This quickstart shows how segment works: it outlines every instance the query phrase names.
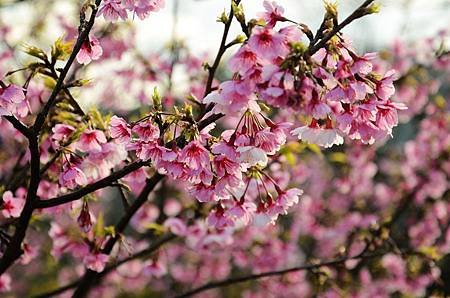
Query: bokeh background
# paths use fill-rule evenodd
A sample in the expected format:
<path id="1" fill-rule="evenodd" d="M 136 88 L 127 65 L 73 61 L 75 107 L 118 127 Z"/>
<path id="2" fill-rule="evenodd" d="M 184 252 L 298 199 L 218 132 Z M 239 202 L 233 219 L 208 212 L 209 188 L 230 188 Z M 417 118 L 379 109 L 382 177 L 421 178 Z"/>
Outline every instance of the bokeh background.
<path id="1" fill-rule="evenodd" d="M 344 29 L 353 39 L 356 46 L 362 49 L 371 49 L 383 47 L 388 45 L 398 38 L 405 40 L 414 40 L 432 35 L 440 29 L 450 28 L 450 0 L 379 0 L 382 7 L 381 13 L 364 18 Z M 164 10 L 143 21 L 135 18 L 134 23 L 138 28 L 137 35 L 139 48 L 144 51 L 153 49 L 170 41 L 174 28 L 174 16 L 176 16 L 175 33 L 178 38 L 186 40 L 187 44 L 195 51 L 215 51 L 220 40 L 222 28 L 220 23 L 215 22 L 216 17 L 229 6 L 229 0 L 166 0 L 166 6 Z M 74 3 L 84 1 L 64 0 L 0 0 L 0 6 L 5 6 L 0 12 L 0 20 L 8 24 L 14 24 L 13 28 L 16 38 L 20 39 L 27 28 L 33 14 L 44 15 L 49 5 L 37 6 L 37 2 L 46 3 L 53 2 L 62 15 L 73 19 Z M 323 0 L 279 0 L 276 2 L 285 7 L 287 16 L 292 19 L 307 24 L 313 31 L 320 24 L 323 13 Z M 338 2 L 341 19 L 349 14 L 353 9 L 361 4 L 363 0 L 342 0 Z M 253 16 L 262 9 L 262 0 L 242 0 L 247 16 Z M 61 32 L 49 30 L 49 41 Z M 232 33 L 237 34 L 240 28 L 234 27 Z M 21 2 L 21 5 L 9 5 L 13 2 Z"/>

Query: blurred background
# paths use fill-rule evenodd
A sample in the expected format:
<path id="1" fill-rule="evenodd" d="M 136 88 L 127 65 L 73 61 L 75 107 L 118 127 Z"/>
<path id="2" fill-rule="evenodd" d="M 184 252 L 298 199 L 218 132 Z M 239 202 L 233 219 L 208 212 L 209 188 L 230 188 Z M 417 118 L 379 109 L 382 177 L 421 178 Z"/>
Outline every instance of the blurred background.
<path id="1" fill-rule="evenodd" d="M 392 43 L 395 39 L 400 37 L 404 40 L 415 40 L 433 35 L 440 29 L 450 28 L 450 0 L 378 0 L 382 7 L 381 13 L 361 19 L 343 30 L 353 38 L 356 47 L 362 49 L 378 49 Z M 137 34 L 138 46 L 144 52 L 167 43 L 172 38 L 174 14 L 178 16 L 175 30 L 177 38 L 185 40 L 194 51 L 215 51 L 220 40 L 223 25 L 214 21 L 224 9 L 229 9 L 229 0 L 166 0 L 166 7 L 160 12 L 143 21 L 136 18 L 134 22 L 138 29 Z M 0 21 L 11 24 L 16 32 L 15 36 L 20 39 L 22 30 L 30 19 L 29 14 L 44 14 L 46 6 L 36 7 L 35 2 L 53 2 L 64 17 L 73 18 L 74 3 L 84 1 L 40 0 L 0 0 L 0 6 L 5 6 L 0 12 Z M 276 2 L 285 8 L 286 16 L 293 20 L 307 24 L 314 31 L 320 23 L 323 15 L 323 0 L 279 0 Z M 364 1 L 363 0 L 338 0 L 341 20 Z M 248 19 L 254 17 L 256 13 L 262 11 L 262 0 L 242 0 Z M 49 40 L 53 40 L 60 33 L 53 30 L 49 33 Z M 240 29 L 235 25 L 230 36 L 238 34 Z M 21 2 L 21 5 L 9 5 L 13 2 Z"/>
<path id="2" fill-rule="evenodd" d="M 428 36 L 443 28 L 450 28 L 450 0 L 381 0 L 382 9 L 379 14 L 364 18 L 347 27 L 344 31 L 352 36 L 356 46 L 363 48 L 377 48 L 391 44 L 398 36 L 403 39 L 414 40 L 418 38 Z M 221 24 L 213 22 L 219 13 L 228 8 L 228 0 L 168 0 L 166 10 L 143 22 L 139 22 L 139 40 L 142 47 L 151 46 L 150 41 L 159 43 L 166 40 L 171 31 L 170 26 L 162 26 L 157 24 L 169 24 L 168 20 L 172 18 L 174 6 L 178 6 L 178 22 L 176 30 L 178 37 L 185 39 L 193 49 L 201 51 L 206 49 L 215 50 L 220 41 L 222 28 Z M 323 0 L 278 0 L 277 3 L 285 8 L 286 16 L 290 19 L 307 24 L 314 31 L 320 24 L 323 13 Z M 340 17 L 344 18 L 363 2 L 362 0 L 338 0 Z M 248 20 L 258 12 L 262 11 L 262 0 L 242 0 Z M 236 25 L 234 29 L 235 34 L 239 33 L 239 29 Z M 163 30 L 168 34 L 160 34 Z"/>

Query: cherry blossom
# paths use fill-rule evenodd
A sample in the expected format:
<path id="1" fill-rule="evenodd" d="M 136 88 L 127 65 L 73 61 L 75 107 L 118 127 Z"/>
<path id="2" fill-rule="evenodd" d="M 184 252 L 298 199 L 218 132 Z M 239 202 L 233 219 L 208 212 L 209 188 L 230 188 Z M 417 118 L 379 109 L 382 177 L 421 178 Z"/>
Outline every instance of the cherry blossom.
<path id="1" fill-rule="evenodd" d="M 12 217 L 15 218 L 19 217 L 25 204 L 25 201 L 21 198 L 14 197 L 13 193 L 11 191 L 7 191 L 3 193 L 2 199 L 3 201 L 1 209 L 2 209 L 2 215 L 8 218 Z"/>
<path id="2" fill-rule="evenodd" d="M 91 36 L 83 43 L 79 53 L 78 53 L 76 58 L 77 58 L 78 63 L 83 64 L 88 64 L 92 61 L 94 60 L 98 60 L 102 55 L 103 54 L 103 50 L 97 38 Z"/>
<path id="3" fill-rule="evenodd" d="M 25 95 L 22 88 L 12 84 L 7 86 L 2 83 L 0 87 L 0 116 L 9 115 L 15 114 L 20 105 L 25 99 Z"/>
<path id="4" fill-rule="evenodd" d="M 0 291 L 11 296 L 51 296 L 55 293 L 77 297 L 150 296 L 187 296 L 298 297 L 437 296 L 445 293 L 447 257 L 450 252 L 449 161 L 450 135 L 448 95 L 448 30 L 411 45 L 398 40 L 391 48 L 365 53 L 359 43 L 353 44 L 343 27 L 379 10 L 377 4 L 367 0 L 344 20 L 334 3 L 325 1 L 325 14 L 318 17 L 320 24 L 316 29 L 290 18 L 291 11 L 274 1 L 260 1 L 262 12 L 251 15 L 244 1 L 233 0 L 217 20 L 223 28 L 223 37 L 216 56 L 191 50 L 175 33 L 169 44 L 142 49 L 136 24 L 165 8 L 164 0 L 103 0 L 72 7 L 76 17 L 60 16 L 38 21 L 46 28 L 67 33 L 47 47 L 39 48 L 55 32 L 33 32 L 32 45 L 17 47 L 8 25 L 0 24 L 0 36 L 7 46 L 0 48 L 0 186 L 2 219 L 0 225 Z M 38 276 L 46 286 L 38 289 L 29 282 Z M 41 274 L 51 263 L 50 274 Z M 155 25 L 166 26 L 154 17 Z M 16 57 L 29 56 L 25 63 Z M 50 15 L 59 10 L 48 9 Z"/>

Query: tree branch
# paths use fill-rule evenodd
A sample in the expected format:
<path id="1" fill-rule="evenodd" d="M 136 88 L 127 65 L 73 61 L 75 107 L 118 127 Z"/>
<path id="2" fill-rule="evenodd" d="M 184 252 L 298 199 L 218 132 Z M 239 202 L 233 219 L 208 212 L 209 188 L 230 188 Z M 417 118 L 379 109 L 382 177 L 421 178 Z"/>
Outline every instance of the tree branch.
<path id="1" fill-rule="evenodd" d="M 75 44 L 71 54 L 65 66 L 61 72 L 54 88 L 47 102 L 41 112 L 39 113 L 33 126 L 33 130 L 37 133 L 39 133 L 51 108 L 53 105 L 57 96 L 62 89 L 64 85 L 64 81 L 73 63 L 84 42 L 88 37 L 91 30 L 94 24 L 96 16 L 101 0 L 95 0 L 95 6 L 92 10 L 91 15 L 89 21 L 85 24 L 80 24 L 80 33 Z"/>
<path id="2" fill-rule="evenodd" d="M 6 118 L 12 125 L 28 138 L 30 154 L 30 180 L 27 192 L 26 201 L 15 228 L 15 231 L 0 261 L 0 275 L 4 273 L 23 253 L 22 244 L 32 216 L 37 198 L 37 190 L 39 186 L 41 173 L 40 172 L 39 136 L 43 125 L 50 109 L 63 86 L 65 78 L 83 43 L 88 37 L 89 33 L 93 26 L 95 21 L 97 10 L 101 0 L 96 0 L 96 5 L 92 10 L 90 18 L 87 24 L 81 23 L 79 29 L 80 34 L 69 58 L 59 77 L 50 97 L 42 110 L 37 117 L 31 130 L 14 117 L 10 116 Z"/>
<path id="3" fill-rule="evenodd" d="M 91 193 L 103 188 L 109 186 L 117 180 L 127 175 L 148 164 L 147 162 L 139 161 L 130 164 L 106 177 L 84 187 L 78 190 L 71 193 L 54 198 L 46 200 L 40 200 L 36 202 L 35 207 L 36 209 L 40 209 L 54 207 L 80 199 L 84 196 Z"/>
<path id="4" fill-rule="evenodd" d="M 31 176 L 28 188 L 25 205 L 21 213 L 15 228 L 15 231 L 0 261 L 0 276 L 22 255 L 23 251 L 21 246 L 34 210 L 33 206 L 36 199 L 36 195 L 40 180 L 40 161 L 39 144 L 37 136 L 29 138 L 29 148 L 31 156 L 30 171 L 31 171 L 30 176 Z"/>
<path id="5" fill-rule="evenodd" d="M 316 269 L 322 267 L 337 265 L 344 263 L 349 260 L 363 259 L 367 259 L 377 257 L 384 255 L 385 254 L 380 252 L 371 254 L 352 256 L 354 257 L 345 257 L 323 262 L 322 263 L 305 265 L 286 269 L 277 271 L 271 271 L 258 274 L 254 274 L 235 278 L 231 278 L 220 281 L 215 282 L 211 282 L 175 297 L 175 298 L 179 298 L 190 297 L 196 294 L 212 289 L 224 287 L 253 280 L 257 280 L 265 277 L 278 276 L 286 274 L 293 272 Z"/>
<path id="6" fill-rule="evenodd" d="M 12 124 L 14 128 L 24 135 L 28 139 L 33 137 L 33 131 L 24 124 L 14 116 L 4 116 L 5 119 Z"/>
<path id="7" fill-rule="evenodd" d="M 117 262 L 106 267 L 105 270 L 100 273 L 99 272 L 99 276 L 104 277 L 122 265 L 134 260 L 142 258 L 146 258 L 162 246 L 167 243 L 177 238 L 178 237 L 172 234 L 168 234 L 161 237 L 157 240 L 149 245 L 146 249 L 144 249 L 121 260 L 117 261 Z M 82 279 L 79 279 L 50 292 L 43 293 L 36 296 L 33 298 L 39 298 L 50 297 L 61 294 L 65 292 L 78 286 Z"/>
<path id="8" fill-rule="evenodd" d="M 212 90 L 212 86 L 215 75 L 216 72 L 222 58 L 227 48 L 226 46 L 226 42 L 227 38 L 231 25 L 234 15 L 232 7 L 231 6 L 227 22 L 226 21 L 225 25 L 220 45 L 218 52 L 212 66 L 208 66 L 208 72 L 209 72 L 206 85 L 205 90 L 204 96 L 208 95 Z M 237 3 L 235 4 L 239 4 L 240 0 L 238 1 L 234 1 Z"/>
<path id="9" fill-rule="evenodd" d="M 349 24 L 355 20 L 360 18 L 367 14 L 367 13 L 364 12 L 365 8 L 366 8 L 376 0 L 367 0 L 359 7 L 349 16 L 341 23 L 336 26 L 327 34 L 316 44 L 311 44 L 308 53 L 310 55 L 312 55 L 325 46 L 328 41 L 340 31 Z"/>
<path id="10" fill-rule="evenodd" d="M 146 184 L 144 188 L 125 214 L 116 225 L 115 228 L 116 236 L 109 239 L 106 243 L 104 247 L 101 251 L 101 253 L 108 255 L 110 254 L 116 242 L 120 239 L 121 235 L 127 226 L 129 222 L 133 216 L 147 200 L 149 195 L 153 190 L 156 186 L 165 176 L 155 173 L 152 177 L 148 179 Z M 91 270 L 87 270 L 82 278 L 79 283 L 77 288 L 72 296 L 79 298 L 86 297 L 91 288 L 100 282 L 101 282 L 101 273 L 96 272 Z"/>

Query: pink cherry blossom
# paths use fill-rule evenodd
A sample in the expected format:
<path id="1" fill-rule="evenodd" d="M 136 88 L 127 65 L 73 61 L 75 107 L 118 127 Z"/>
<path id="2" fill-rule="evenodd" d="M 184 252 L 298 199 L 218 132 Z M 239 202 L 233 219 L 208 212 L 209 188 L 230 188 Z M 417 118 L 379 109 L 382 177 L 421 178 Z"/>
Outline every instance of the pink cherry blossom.
<path id="1" fill-rule="evenodd" d="M 264 7 L 266 10 L 266 12 L 260 14 L 259 16 L 266 21 L 266 26 L 273 28 L 278 21 L 282 21 L 286 18 L 283 17 L 284 12 L 284 8 L 280 6 L 274 1 L 267 1 L 267 0 L 263 2 Z"/>
<path id="2" fill-rule="evenodd" d="M 103 50 L 98 39 L 93 36 L 92 36 L 87 39 L 86 39 L 82 45 L 80 50 L 76 57 L 79 64 L 88 64 L 92 61 L 94 60 L 98 60 L 102 55 L 103 54 Z"/>
<path id="3" fill-rule="evenodd" d="M 259 55 L 264 58 L 270 60 L 276 58 L 280 56 L 284 56 L 287 54 L 288 50 L 287 46 L 285 45 L 283 36 L 272 29 L 268 28 L 259 27 L 255 27 L 250 38 L 248 42 L 249 46 Z"/>
<path id="4" fill-rule="evenodd" d="M 180 152 L 179 159 L 181 162 L 185 163 L 188 168 L 194 170 L 198 170 L 202 168 L 207 167 L 210 163 L 210 156 L 209 151 L 204 148 L 198 141 L 191 142 Z"/>
<path id="5" fill-rule="evenodd" d="M 161 262 L 155 261 L 150 261 L 144 268 L 143 273 L 147 276 L 151 276 L 156 278 L 160 278 L 166 274 L 167 274 L 167 269 Z"/>
<path id="6" fill-rule="evenodd" d="M 65 124 L 56 124 L 52 129 L 53 134 L 52 135 L 52 139 L 56 141 L 61 144 L 62 144 L 68 140 L 71 135 L 75 130 L 75 128 L 69 125 Z"/>
<path id="7" fill-rule="evenodd" d="M 384 100 L 388 100 L 395 92 L 395 89 L 393 83 L 395 75 L 395 71 L 391 70 L 386 73 L 384 77 L 377 85 L 376 93 L 380 98 Z"/>
<path id="8" fill-rule="evenodd" d="M 103 132 L 99 130 L 90 129 L 86 129 L 81 135 L 78 142 L 77 141 L 77 146 L 81 151 L 90 152 L 98 152 L 102 150 L 102 144 L 105 144 L 107 141 L 105 136 Z"/>
<path id="9" fill-rule="evenodd" d="M 114 22 L 118 20 L 120 18 L 124 21 L 127 17 L 127 13 L 125 9 L 122 5 L 122 0 L 106 0 L 102 2 L 98 13 L 99 17 L 102 14 L 105 19 L 105 20 Z"/>
<path id="10" fill-rule="evenodd" d="M 0 116 L 9 115 L 15 114 L 18 107 L 20 103 L 22 103 L 25 99 L 25 95 L 22 88 L 12 84 L 8 86 L 0 85 Z"/>
<path id="11" fill-rule="evenodd" d="M 159 138 L 160 134 L 159 128 L 149 121 L 143 121 L 145 122 L 140 122 L 132 128 L 132 132 L 136 134 L 142 141 L 147 142 L 151 142 L 155 141 Z"/>
<path id="12" fill-rule="evenodd" d="M 339 145 L 343 144 L 343 138 L 340 134 L 336 129 L 328 128 L 322 129 L 317 127 L 303 126 L 295 129 L 291 131 L 291 134 L 298 137 L 298 139 L 302 140 L 308 143 L 315 144 L 327 148 L 331 147 L 334 145 Z"/>
<path id="13" fill-rule="evenodd" d="M 83 260 L 83 262 L 87 268 L 97 272 L 101 272 L 104 270 L 105 266 L 108 261 L 108 255 L 100 253 L 93 253 L 86 255 Z"/>
<path id="14" fill-rule="evenodd" d="M 59 184 L 61 185 L 72 189 L 78 186 L 84 185 L 87 184 L 87 179 L 85 175 L 81 169 L 74 165 L 68 165 L 60 175 L 59 180 Z"/>
<path id="15" fill-rule="evenodd" d="M 299 197 L 303 194 L 303 190 L 295 188 L 286 191 L 282 191 L 279 195 L 276 201 L 277 205 L 282 207 L 285 212 L 290 208 L 295 205 L 299 203 Z"/>
<path id="16" fill-rule="evenodd" d="M 244 45 L 244 46 L 240 48 L 236 54 L 231 57 L 228 63 L 228 67 L 234 72 L 238 72 L 242 75 L 246 75 L 247 71 L 253 68 L 258 65 L 261 61 L 257 54 L 254 53 L 248 45 Z"/>
<path id="17" fill-rule="evenodd" d="M 215 186 L 213 185 L 206 185 L 202 183 L 199 183 L 189 188 L 189 193 L 190 193 L 200 202 L 208 202 L 217 201 L 220 199 L 217 195 L 216 193 Z"/>
<path id="18" fill-rule="evenodd" d="M 238 202 L 235 206 L 230 209 L 229 208 L 226 212 L 228 216 L 233 217 L 238 220 L 243 220 L 241 221 L 245 224 L 243 225 L 247 225 L 251 222 L 252 218 L 252 217 L 256 210 L 256 207 L 254 203 L 250 202 L 246 202 L 242 203 Z"/>
<path id="19" fill-rule="evenodd" d="M 127 8 L 135 13 L 141 20 L 146 18 L 151 12 L 156 12 L 165 7 L 165 0 L 134 0 L 129 0 L 130 4 Z M 130 2 L 134 2 L 133 4 Z"/>
<path id="20" fill-rule="evenodd" d="M 118 139 L 121 143 L 125 143 L 129 141 L 131 137 L 131 130 L 129 126 L 123 118 L 118 117 L 114 115 L 111 119 L 110 121 L 110 125 L 109 129 L 111 137 L 115 139 Z"/>
<path id="21" fill-rule="evenodd" d="M 0 277 L 0 292 L 7 292 L 11 291 L 11 278 L 9 274 L 2 274 Z"/>
<path id="22" fill-rule="evenodd" d="M 183 221 L 177 218 L 169 218 L 164 222 L 164 226 L 168 228 L 172 233 L 179 236 L 183 236 L 186 234 L 187 228 Z"/>
<path id="23" fill-rule="evenodd" d="M 2 198 L 3 202 L 1 206 L 2 211 L 2 215 L 8 218 L 12 217 L 15 218 L 19 217 L 25 204 L 25 200 L 21 198 L 18 198 L 14 197 L 12 192 L 10 191 L 6 191 L 5 193 L 4 191 Z"/>

